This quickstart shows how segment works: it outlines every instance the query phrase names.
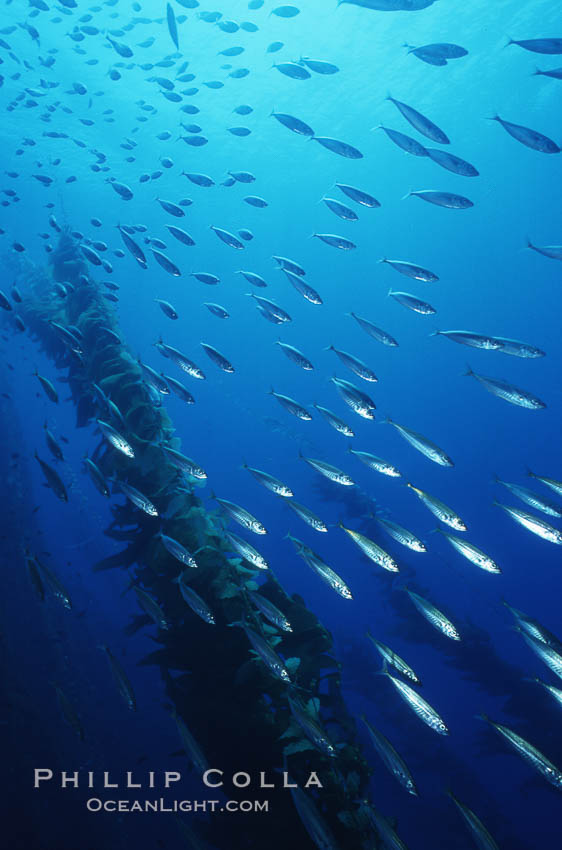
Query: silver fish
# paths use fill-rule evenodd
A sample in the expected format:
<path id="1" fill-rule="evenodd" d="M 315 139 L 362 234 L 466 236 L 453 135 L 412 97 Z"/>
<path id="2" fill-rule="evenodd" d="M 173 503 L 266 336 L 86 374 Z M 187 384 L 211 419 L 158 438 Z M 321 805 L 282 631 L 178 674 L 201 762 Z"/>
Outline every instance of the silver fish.
<path id="1" fill-rule="evenodd" d="M 393 298 L 403 306 L 412 311 L 424 315 L 433 315 L 438 311 L 430 304 L 409 293 L 398 291 L 389 290 L 388 296 Z"/>
<path id="2" fill-rule="evenodd" d="M 395 652 L 383 643 L 375 638 L 368 632 L 367 636 L 371 641 L 383 659 L 389 665 L 393 667 L 402 675 L 416 684 L 421 685 L 421 681 L 412 668 Z"/>
<path id="3" fill-rule="evenodd" d="M 558 517 L 562 517 L 562 508 L 536 494 L 531 490 L 523 486 L 503 481 L 496 476 L 494 479 L 496 483 L 500 484 L 506 488 L 528 505 L 550 516 Z"/>
<path id="4" fill-rule="evenodd" d="M 410 531 L 390 520 L 377 516 L 376 518 L 378 523 L 381 524 L 388 534 L 398 542 L 410 549 L 421 554 L 427 552 L 427 548 L 425 544 Z"/>
<path id="5" fill-rule="evenodd" d="M 562 532 L 543 520 L 527 512 L 520 509 L 504 505 L 494 500 L 493 504 L 501 508 L 518 523 L 528 530 L 545 540 L 562 546 Z"/>
<path id="6" fill-rule="evenodd" d="M 483 570 L 496 574 L 501 574 L 501 570 L 494 560 L 493 560 L 481 550 L 466 540 L 450 533 L 438 527 L 436 531 L 444 536 L 457 551 L 471 562 Z"/>
<path id="7" fill-rule="evenodd" d="M 340 576 L 334 571 L 311 549 L 303 543 L 290 535 L 288 537 L 295 547 L 300 557 L 302 557 L 306 564 L 312 569 L 334 590 L 345 599 L 353 599 L 352 594 L 349 588 Z"/>
<path id="8" fill-rule="evenodd" d="M 286 343 L 277 340 L 275 344 L 280 346 L 281 349 L 289 359 L 306 371 L 312 371 L 314 367 L 310 360 L 303 355 L 298 349 Z"/>
<path id="9" fill-rule="evenodd" d="M 415 431 L 394 421 L 387 417 L 383 422 L 393 425 L 403 438 L 409 442 L 415 449 L 434 462 L 445 467 L 453 467 L 454 464 L 450 457 L 439 447 L 427 438 Z"/>
<path id="10" fill-rule="evenodd" d="M 121 481 L 117 481 L 115 482 L 123 494 L 138 508 L 150 516 L 158 516 L 158 511 L 152 502 L 137 489 L 131 485 Z"/>
<path id="11" fill-rule="evenodd" d="M 377 729 L 372 726 L 366 719 L 364 715 L 360 715 L 369 733 L 372 743 L 387 769 L 410 794 L 417 796 L 418 792 L 412 776 L 405 762 L 387 738 Z"/>
<path id="12" fill-rule="evenodd" d="M 258 569 L 267 570 L 269 566 L 265 558 L 250 544 L 242 538 L 230 531 L 225 530 L 225 536 L 232 547 L 241 557 L 254 567 Z"/>
<path id="13" fill-rule="evenodd" d="M 354 450 L 350 447 L 349 449 L 350 453 L 357 457 L 360 461 L 370 468 L 380 473 L 389 477 L 401 477 L 400 471 L 386 461 L 370 453 Z"/>
<path id="14" fill-rule="evenodd" d="M 216 624 L 215 618 L 211 610 L 205 601 L 188 585 L 186 580 L 187 576 L 187 572 L 183 572 L 180 576 L 173 580 L 179 587 L 182 597 L 188 606 L 203 620 L 209 624 Z"/>
<path id="15" fill-rule="evenodd" d="M 284 614 L 267 598 L 256 592 L 251 592 L 250 597 L 252 601 L 263 615 L 274 625 L 286 632 L 293 632 L 291 624 Z"/>
<path id="16" fill-rule="evenodd" d="M 289 694 L 288 699 L 291 712 L 294 718 L 309 739 L 320 752 L 329 757 L 336 757 L 337 751 L 318 721 L 306 707 L 301 702 L 298 698 L 293 697 Z"/>
<path id="17" fill-rule="evenodd" d="M 158 627 L 165 630 L 168 630 L 170 626 L 160 605 L 144 590 L 134 584 L 133 588 L 139 604 L 143 609 L 151 618 Z"/>
<path id="18" fill-rule="evenodd" d="M 402 698 L 420 719 L 434 731 L 442 735 L 448 735 L 449 731 L 443 720 L 431 705 L 414 689 L 402 681 L 393 676 L 389 673 L 385 662 L 381 673 L 387 677 L 392 683 Z"/>
<path id="19" fill-rule="evenodd" d="M 348 475 L 332 465 L 320 460 L 306 457 L 299 452 L 299 457 L 307 463 L 314 469 L 329 480 L 344 486 L 354 486 L 354 482 Z"/>
<path id="20" fill-rule="evenodd" d="M 266 527 L 251 514 L 247 510 L 228 500 L 217 498 L 214 493 L 210 496 L 219 503 L 228 516 L 245 528 L 257 534 L 263 535 L 267 533 Z"/>
<path id="21" fill-rule="evenodd" d="M 427 493 L 408 482 L 406 486 L 411 489 L 433 514 L 441 521 L 458 531 L 466 531 L 467 527 L 463 520 L 450 508 L 444 503 L 435 497 L 431 496 Z"/>
<path id="22" fill-rule="evenodd" d="M 278 479 L 269 474 L 254 468 L 249 467 L 245 462 L 242 467 L 248 470 L 259 483 L 277 495 L 286 498 L 292 498 L 294 494 L 290 488 Z"/>
<path id="23" fill-rule="evenodd" d="M 392 347 L 397 347 L 399 344 L 390 334 L 376 326 L 368 320 L 357 315 L 353 311 L 349 315 L 353 317 L 364 331 L 375 340 L 385 345 Z"/>
<path id="24" fill-rule="evenodd" d="M 430 602 L 416 593 L 404 587 L 414 605 L 426 620 L 435 628 L 449 638 L 456 641 L 461 641 L 460 636 L 456 628 L 450 620 L 438 609 Z"/>
<path id="25" fill-rule="evenodd" d="M 475 840 L 475 842 L 479 850 L 499 850 L 499 847 L 486 828 L 480 820 L 470 808 L 458 800 L 451 791 L 446 792 L 458 809 L 469 828 Z"/>
<path id="26" fill-rule="evenodd" d="M 135 454 L 133 449 L 123 436 L 116 431 L 111 425 L 99 419 L 96 420 L 104 438 L 116 449 L 130 458 L 134 458 Z"/>
<path id="27" fill-rule="evenodd" d="M 376 564 L 386 570 L 392 572 L 398 572 L 399 568 L 395 560 L 376 543 L 364 535 L 356 531 L 346 528 L 340 521 L 339 525 L 348 535 L 366 556 Z"/>
<path id="28" fill-rule="evenodd" d="M 562 772 L 537 749 L 525 739 L 506 726 L 493 722 L 490 718 L 483 714 L 482 718 L 494 728 L 500 735 L 506 739 L 520 756 L 524 759 L 536 770 L 543 775 L 545 779 L 557 789 L 562 790 Z"/>
<path id="29" fill-rule="evenodd" d="M 499 115 L 495 115 L 490 119 L 498 122 L 506 131 L 510 135 L 522 144 L 539 152 L 547 154 L 553 154 L 560 153 L 561 149 L 552 139 L 530 128 L 504 120 Z"/>
<path id="30" fill-rule="evenodd" d="M 311 421 L 312 417 L 304 407 L 289 397 L 278 393 L 277 394 L 272 388 L 269 392 L 269 394 L 275 397 L 284 408 L 294 416 L 304 421 Z"/>
<path id="31" fill-rule="evenodd" d="M 130 710 L 136 710 L 136 698 L 131 684 L 122 666 L 117 660 L 109 648 L 105 644 L 98 647 L 105 653 L 114 679 L 118 688 L 119 692 L 125 701 Z"/>
<path id="32" fill-rule="evenodd" d="M 327 532 L 328 529 L 325 523 L 309 509 L 305 506 L 291 498 L 286 503 L 301 519 L 315 530 L 319 532 Z"/>
<path id="33" fill-rule="evenodd" d="M 355 432 L 347 424 L 328 409 L 317 404 L 313 404 L 313 407 L 322 414 L 322 415 L 334 429 L 345 436 L 350 437 L 355 436 Z"/>
<path id="34" fill-rule="evenodd" d="M 386 99 L 393 103 L 401 113 L 406 120 L 421 134 L 435 142 L 442 144 L 449 144 L 450 142 L 445 133 L 436 125 L 421 113 L 404 103 L 399 101 L 388 95 Z"/>
<path id="35" fill-rule="evenodd" d="M 334 351 L 343 364 L 359 377 L 368 382 L 377 382 L 378 379 L 374 372 L 364 363 L 358 358 L 348 353 L 338 349 L 331 345 L 330 345 L 327 350 Z"/>
<path id="36" fill-rule="evenodd" d="M 476 373 L 468 366 L 465 375 L 473 377 L 489 392 L 497 397 L 514 405 L 534 410 L 543 409 L 547 406 L 543 401 L 529 392 L 519 388 L 503 380 L 492 378 Z"/>

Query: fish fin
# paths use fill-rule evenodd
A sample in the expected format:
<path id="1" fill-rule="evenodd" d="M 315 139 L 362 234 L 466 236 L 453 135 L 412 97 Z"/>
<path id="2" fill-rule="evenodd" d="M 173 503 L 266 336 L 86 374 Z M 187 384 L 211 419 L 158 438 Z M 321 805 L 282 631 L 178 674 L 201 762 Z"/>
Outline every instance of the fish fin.
<path id="1" fill-rule="evenodd" d="M 374 675 L 384 675 L 389 676 L 388 667 L 386 659 L 383 661 L 381 669 L 377 671 L 375 671 Z"/>
<path id="2" fill-rule="evenodd" d="M 463 373 L 462 372 L 463 376 L 474 376 L 475 373 L 474 373 L 469 364 L 466 364 L 466 367 L 467 371 Z"/>

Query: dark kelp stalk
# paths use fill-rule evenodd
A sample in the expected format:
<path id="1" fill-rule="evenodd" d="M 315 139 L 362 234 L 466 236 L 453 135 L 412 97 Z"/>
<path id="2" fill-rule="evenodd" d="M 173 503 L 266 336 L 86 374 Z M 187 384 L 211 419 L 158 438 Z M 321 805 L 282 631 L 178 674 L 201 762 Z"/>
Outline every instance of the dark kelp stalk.
<path id="1" fill-rule="evenodd" d="M 96 571 L 125 568 L 140 596 L 143 591 L 160 607 L 163 617 L 157 631 L 157 648 L 141 662 L 158 667 L 170 702 L 212 766 L 224 770 L 225 792 L 231 799 L 248 799 L 250 789 L 227 785 L 226 779 L 241 770 L 252 776 L 251 799 L 269 800 L 269 812 L 248 816 L 216 813 L 208 820 L 195 821 L 196 831 L 220 850 L 285 849 L 292 843 L 329 850 L 368 850 L 380 846 L 375 829 L 360 803 L 366 796 L 370 770 L 357 745 L 355 727 L 340 691 L 339 663 L 331 657 L 332 637 L 299 597 L 288 595 L 270 570 L 258 572 L 233 554 L 220 519 L 208 513 L 166 448 L 181 450 L 171 422 L 120 334 L 115 311 L 103 293 L 103 287 L 91 277 L 76 242 L 65 229 L 51 258 L 51 275 L 26 268 L 27 292 L 18 310 L 28 330 L 60 370 L 65 369 L 80 428 L 100 420 L 115 429 L 130 445 L 135 457 L 126 456 L 102 437 L 90 457 L 117 493 L 120 481 L 142 493 L 158 511 L 158 517 L 147 514 L 126 500 L 125 505 L 111 504 L 112 521 L 105 534 L 126 545 L 120 552 L 94 565 Z M 188 608 L 176 581 L 182 566 L 162 542 L 161 532 L 193 553 L 199 569 L 187 569 L 183 575 L 189 591 L 199 594 L 213 613 L 216 625 L 210 625 Z M 335 758 L 315 747 L 295 720 L 288 698 L 305 706 L 317 708 L 317 720 L 335 747 Z M 323 839 L 306 838 L 314 832 L 306 802 L 283 788 L 283 769 L 302 787 L 313 771 L 324 786 L 303 791 L 327 830 Z M 252 649 L 247 636 L 254 633 L 283 658 L 292 684 L 275 677 Z M 259 588 L 260 594 L 281 610 L 293 629 L 285 632 L 259 616 L 249 594 Z M 145 615 L 134 620 L 127 632 L 147 624 L 153 633 L 154 623 Z M 258 782 L 262 771 L 274 788 L 259 789 Z M 163 713 L 163 722 L 174 722 Z"/>

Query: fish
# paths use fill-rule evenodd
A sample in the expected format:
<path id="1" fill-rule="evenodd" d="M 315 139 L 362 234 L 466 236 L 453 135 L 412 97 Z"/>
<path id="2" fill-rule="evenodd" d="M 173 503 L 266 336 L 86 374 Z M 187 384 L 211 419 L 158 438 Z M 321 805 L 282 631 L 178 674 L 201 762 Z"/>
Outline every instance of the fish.
<path id="1" fill-rule="evenodd" d="M 40 466 L 46 481 L 46 486 L 53 491 L 57 498 L 64 502 L 68 502 L 68 493 L 63 481 L 55 469 L 39 457 L 37 451 L 35 451 L 34 456 Z"/>
<path id="2" fill-rule="evenodd" d="M 299 453 L 299 457 L 312 467 L 314 469 L 329 480 L 344 486 L 354 486 L 355 482 L 351 478 L 351 477 L 336 467 L 324 461 L 307 457 Z"/>
<path id="3" fill-rule="evenodd" d="M 276 398 L 279 403 L 290 413 L 297 418 L 303 421 L 311 421 L 313 416 L 301 405 L 290 397 L 277 393 L 272 388 L 268 393 Z"/>
<path id="4" fill-rule="evenodd" d="M 387 417 L 382 422 L 392 425 L 404 439 L 408 441 L 416 450 L 438 465 L 451 468 L 454 467 L 454 462 L 442 449 L 430 440 L 421 434 Z"/>
<path id="5" fill-rule="evenodd" d="M 293 632 L 291 624 L 280 609 L 264 596 L 257 592 L 250 592 L 249 596 L 258 609 L 265 617 L 271 623 L 286 632 Z"/>
<path id="6" fill-rule="evenodd" d="M 406 261 L 396 260 L 391 260 L 383 257 L 379 262 L 388 264 L 398 272 L 412 279 L 425 282 L 435 282 L 439 280 L 439 277 L 434 273 L 424 268 Z"/>
<path id="7" fill-rule="evenodd" d="M 310 126 L 300 119 L 285 113 L 280 113 L 272 111 L 269 117 L 274 117 L 277 121 L 288 129 L 297 134 L 307 137 L 312 137 L 315 135 L 314 131 Z"/>
<path id="8" fill-rule="evenodd" d="M 413 551 L 420 553 L 428 552 L 425 544 L 410 531 L 388 519 L 376 516 L 377 521 L 387 532 L 395 540 Z"/>
<path id="9" fill-rule="evenodd" d="M 391 347 L 398 347 L 399 344 L 394 337 L 375 325 L 367 319 L 359 316 L 353 312 L 347 314 L 354 318 L 361 328 L 371 337 L 382 344 Z"/>
<path id="10" fill-rule="evenodd" d="M 328 528 L 324 522 L 309 509 L 305 506 L 293 499 L 291 499 L 285 503 L 306 523 L 316 531 L 324 533 L 328 532 Z"/>
<path id="11" fill-rule="evenodd" d="M 107 442 L 127 457 L 131 458 L 135 458 L 135 453 L 129 442 L 110 424 L 100 419 L 96 419 L 97 423 L 104 438 Z"/>
<path id="12" fill-rule="evenodd" d="M 326 408 L 316 404 L 312 405 L 326 420 L 335 430 L 347 437 L 351 437 L 355 436 L 355 433 L 351 427 L 337 416 L 333 412 Z"/>
<path id="13" fill-rule="evenodd" d="M 293 362 L 297 364 L 301 368 L 306 371 L 312 371 L 314 367 L 310 360 L 307 358 L 295 347 L 277 340 L 275 344 L 279 346 L 286 356 Z"/>
<path id="14" fill-rule="evenodd" d="M 327 244 L 340 250 L 346 251 L 353 250 L 357 247 L 352 241 L 342 236 L 336 234 L 318 233 L 313 233 L 311 237 L 317 238 Z"/>
<path id="15" fill-rule="evenodd" d="M 170 233 L 175 238 L 180 242 L 185 245 L 191 247 L 196 244 L 192 237 L 188 233 L 182 229 L 172 225 L 166 225 L 166 227 Z"/>
<path id="16" fill-rule="evenodd" d="M 444 536 L 456 550 L 471 562 L 480 568 L 488 572 L 500 575 L 502 571 L 495 561 L 478 548 L 464 539 L 450 533 L 438 527 L 436 531 Z"/>
<path id="17" fill-rule="evenodd" d="M 479 850 L 499 850 L 499 847 L 480 819 L 475 814 L 470 808 L 456 798 L 457 797 L 449 790 L 446 792 L 457 808 L 471 832 Z"/>
<path id="18" fill-rule="evenodd" d="M 55 388 L 50 380 L 45 377 L 41 375 L 35 370 L 34 374 L 37 378 L 45 394 L 49 400 L 57 404 L 59 400 L 58 394 Z"/>
<path id="19" fill-rule="evenodd" d="M 519 357 L 525 359 L 534 359 L 545 356 L 545 352 L 533 345 L 516 340 L 499 337 L 494 337 L 495 341 L 499 343 L 499 349 L 501 353 Z"/>
<path id="20" fill-rule="evenodd" d="M 411 190 L 408 194 L 404 196 L 404 199 L 411 197 L 416 197 L 440 207 L 463 210 L 473 207 L 474 203 L 469 199 L 464 196 L 453 193 L 436 190 Z"/>
<path id="21" fill-rule="evenodd" d="M 528 505 L 550 516 L 558 517 L 562 517 L 562 508 L 536 494 L 531 490 L 523 486 L 506 482 L 495 476 L 494 481 L 503 486 L 519 498 Z"/>
<path id="22" fill-rule="evenodd" d="M 363 154 L 357 148 L 347 143 L 337 139 L 329 137 L 324 137 L 315 135 L 310 137 L 327 149 L 345 158 L 352 159 L 363 159 Z"/>
<path id="23" fill-rule="evenodd" d="M 506 131 L 510 135 L 522 144 L 534 150 L 547 154 L 555 154 L 560 153 L 561 149 L 556 142 L 535 130 L 524 126 L 512 123 L 495 115 L 490 119 L 499 123 Z"/>
<path id="24" fill-rule="evenodd" d="M 485 350 L 498 350 L 502 348 L 502 344 L 499 339 L 489 335 L 480 334 L 469 331 L 456 330 L 446 331 L 435 330 L 430 336 L 442 336 L 455 342 L 464 345 Z"/>
<path id="25" fill-rule="evenodd" d="M 211 225 L 211 229 L 214 231 L 218 238 L 230 247 L 240 250 L 244 249 L 244 244 L 231 233 L 223 229 Z"/>
<path id="26" fill-rule="evenodd" d="M 415 714 L 421 720 L 434 731 L 441 735 L 448 735 L 449 731 L 444 721 L 432 706 L 414 689 L 404 682 L 391 675 L 388 671 L 385 660 L 380 675 L 385 675 L 391 682 L 402 698 Z"/>
<path id="27" fill-rule="evenodd" d="M 182 474 L 201 480 L 207 479 L 207 474 L 202 467 L 191 459 L 172 447 L 161 443 L 160 448 L 167 458 Z"/>
<path id="28" fill-rule="evenodd" d="M 364 715 L 360 716 L 367 729 L 371 740 L 375 749 L 386 767 L 408 793 L 418 797 L 417 789 L 410 771 L 402 758 L 387 738 L 377 729 L 370 724 Z"/>
<path id="29" fill-rule="evenodd" d="M 536 683 L 541 685 L 556 701 L 562 708 L 562 689 L 558 688 L 547 683 L 543 681 L 538 677 L 534 677 L 532 681 L 536 682 Z"/>
<path id="30" fill-rule="evenodd" d="M 324 755 L 330 758 L 335 758 L 337 755 L 336 749 L 319 723 L 317 718 L 298 697 L 288 694 L 288 701 L 292 715 L 307 737 L 318 750 Z"/>
<path id="31" fill-rule="evenodd" d="M 372 824 L 381 838 L 385 847 L 389 850 L 407 850 L 406 846 L 400 838 L 391 824 L 370 802 L 364 800 L 361 804 L 358 810 L 360 814 L 364 816 L 366 820 Z M 390 2 L 395 3 L 414 2 L 427 4 L 434 2 L 434 0 L 339 0 L 340 3 L 352 3 L 370 8 L 381 8 L 386 11 L 389 8 L 395 8 L 387 6 Z M 403 8 L 401 5 L 396 8 Z"/>
<path id="32" fill-rule="evenodd" d="M 234 373 L 235 370 L 230 361 L 215 348 L 209 344 L 201 342 L 201 345 L 208 356 L 222 371 L 229 373 Z"/>
<path id="33" fill-rule="evenodd" d="M 169 274 L 175 277 L 180 277 L 181 273 L 180 269 L 163 253 L 155 248 L 151 248 L 151 251 L 154 258 L 163 269 Z"/>
<path id="34" fill-rule="evenodd" d="M 133 589 L 137 598 L 138 603 L 141 607 L 149 616 L 158 627 L 164 630 L 170 629 L 170 624 L 166 618 L 164 612 L 158 603 L 154 600 L 152 596 L 143 589 L 136 585 L 133 585 Z"/>
<path id="35" fill-rule="evenodd" d="M 371 641 L 386 663 L 397 670 L 403 676 L 416 684 L 421 685 L 421 681 L 413 669 L 395 652 L 383 643 L 375 638 L 368 632 L 367 636 Z"/>
<path id="36" fill-rule="evenodd" d="M 419 47 L 415 47 L 406 44 L 402 46 L 407 48 L 409 54 L 413 54 L 418 58 L 430 64 L 440 65 L 441 64 L 447 64 L 447 60 L 465 57 L 469 52 L 464 48 L 458 45 L 451 43 L 433 43 Z"/>
<path id="37" fill-rule="evenodd" d="M 302 275 L 299 275 L 286 268 L 282 268 L 282 270 L 291 284 L 306 300 L 315 305 L 323 305 L 323 300 L 319 293 L 307 283 Z"/>
<path id="38" fill-rule="evenodd" d="M 104 652 L 109 663 L 110 669 L 119 692 L 125 701 L 130 710 L 135 711 L 137 706 L 136 699 L 132 686 L 121 664 L 117 660 L 107 645 L 100 645 L 98 648 Z"/>
<path id="39" fill-rule="evenodd" d="M 384 460 L 370 453 L 361 451 L 353 450 L 350 446 L 349 452 L 358 458 L 363 463 L 370 468 L 384 475 L 391 477 L 401 477 L 401 472 L 391 464 Z"/>
<path id="40" fill-rule="evenodd" d="M 248 530 L 252 531 L 253 533 L 262 535 L 267 534 L 267 530 L 262 523 L 258 520 L 248 511 L 244 508 L 228 500 L 218 498 L 212 493 L 211 498 L 216 500 L 227 515 L 232 519 Z"/>
<path id="41" fill-rule="evenodd" d="M 424 315 L 433 315 L 438 311 L 430 304 L 409 293 L 389 290 L 388 296 L 393 297 L 398 303 L 414 312 Z"/>
<path id="42" fill-rule="evenodd" d="M 533 73 L 533 75 L 540 75 L 549 77 L 553 79 L 562 80 L 562 67 L 560 68 L 546 70 L 542 70 L 537 68 Z"/>
<path id="43" fill-rule="evenodd" d="M 450 144 L 450 140 L 447 136 L 440 128 L 421 113 L 404 103 L 393 98 L 389 94 L 386 99 L 394 104 L 408 122 L 419 132 L 427 138 L 440 144 Z"/>
<path id="44" fill-rule="evenodd" d="M 67 590 L 54 571 L 47 567 L 45 563 L 38 560 L 34 555 L 29 552 L 25 551 L 24 554 L 27 566 L 34 585 L 39 594 L 44 593 L 45 586 L 58 602 L 59 602 L 68 610 L 72 610 L 72 600 Z"/>
<path id="45" fill-rule="evenodd" d="M 489 392 L 497 397 L 514 405 L 528 409 L 537 410 L 546 408 L 546 403 L 539 398 L 528 391 L 519 388 L 503 380 L 490 377 L 479 374 L 473 371 L 471 367 L 467 365 L 467 371 L 463 374 L 474 378 Z"/>
<path id="46" fill-rule="evenodd" d="M 159 532 L 156 537 L 162 544 L 168 552 L 173 557 L 181 563 L 190 568 L 197 568 L 198 566 L 192 554 L 177 540 L 164 534 L 163 532 Z"/>
<path id="47" fill-rule="evenodd" d="M 85 457 L 83 462 L 87 472 L 94 485 L 100 494 L 108 498 L 110 495 L 110 490 L 105 477 L 94 461 L 90 457 Z"/>
<path id="48" fill-rule="evenodd" d="M 358 220 L 358 216 L 352 209 L 336 200 L 325 196 L 322 199 L 326 206 L 340 218 L 347 221 L 354 221 Z"/>
<path id="49" fill-rule="evenodd" d="M 409 136 L 394 129 L 388 128 L 381 124 L 371 129 L 375 130 L 382 129 L 391 140 L 400 148 L 411 155 L 423 157 L 428 156 L 428 150 L 416 140 Z"/>
<path id="50" fill-rule="evenodd" d="M 54 436 L 49 429 L 46 421 L 43 426 L 47 445 L 53 456 L 56 460 L 63 461 L 64 459 L 64 455 L 62 449 L 57 441 Z"/>
<path id="51" fill-rule="evenodd" d="M 169 302 L 158 299 L 154 299 L 159 306 L 167 317 L 173 320 L 177 320 L 179 318 L 178 314 L 173 306 Z"/>
<path id="52" fill-rule="evenodd" d="M 553 763 L 528 741 L 508 727 L 493 721 L 486 715 L 482 713 L 481 718 L 486 722 L 501 736 L 510 744 L 515 751 L 537 771 L 552 785 L 557 789 L 562 790 L 562 772 Z"/>
<path id="53" fill-rule="evenodd" d="M 335 385 L 340 395 L 343 399 L 351 408 L 358 415 L 371 421 L 375 419 L 373 412 L 376 408 L 374 401 L 365 393 L 353 384 L 345 380 L 334 377 L 330 379 Z"/>
<path id="54" fill-rule="evenodd" d="M 128 483 L 121 481 L 116 481 L 117 485 L 123 494 L 138 508 L 148 515 L 154 517 L 159 515 L 159 512 L 152 502 L 138 490 Z"/>
<path id="55" fill-rule="evenodd" d="M 357 203 L 368 208 L 376 208 L 381 206 L 380 202 L 373 196 L 363 190 L 357 188 L 347 184 L 336 182 L 335 186 L 340 189 L 343 193 Z"/>
<path id="56" fill-rule="evenodd" d="M 159 340 L 156 346 L 161 353 L 181 369 L 189 375 L 194 378 L 201 380 L 205 380 L 205 375 L 199 367 L 192 361 L 186 357 L 183 353 Z"/>
<path id="57" fill-rule="evenodd" d="M 314 845 L 321 850 L 337 850 L 338 846 L 331 830 L 324 819 L 310 795 L 308 795 L 300 788 L 296 786 L 296 783 L 292 782 L 290 786 L 291 794 L 295 808 L 305 829 Z"/>
<path id="58" fill-rule="evenodd" d="M 225 319 L 231 317 L 227 310 L 218 304 L 209 302 L 205 302 L 204 304 L 210 312 L 220 318 Z"/>
<path id="59" fill-rule="evenodd" d="M 336 592 L 343 598 L 351 600 L 353 598 L 350 589 L 340 576 L 336 573 L 311 549 L 303 543 L 289 534 L 288 537 L 296 548 L 298 554 L 319 576 L 324 581 Z"/>
<path id="60" fill-rule="evenodd" d="M 188 573 L 186 571 L 181 573 L 179 577 L 173 580 L 179 587 L 182 597 L 188 606 L 205 622 L 209 624 L 216 624 L 215 616 L 205 601 L 188 585 L 186 580 Z"/>
<path id="61" fill-rule="evenodd" d="M 502 504 L 494 500 L 493 504 L 500 508 L 519 524 L 531 532 L 545 540 L 555 544 L 562 545 L 562 532 L 540 518 L 518 508 Z"/>
<path id="62" fill-rule="evenodd" d="M 466 531 L 467 527 L 464 521 L 450 508 L 441 501 L 435 497 L 431 496 L 426 492 L 414 486 L 409 482 L 405 485 L 413 491 L 427 508 L 442 522 L 448 525 L 458 531 Z"/>
<path id="63" fill-rule="evenodd" d="M 507 607 L 516 620 L 519 626 L 530 635 L 545 644 L 555 649 L 558 653 L 562 654 L 562 642 L 551 632 L 544 626 L 535 619 L 508 604 L 505 600 L 502 600 L 502 604 Z"/>
<path id="64" fill-rule="evenodd" d="M 344 351 L 337 349 L 331 344 L 326 350 L 334 351 L 343 364 L 359 377 L 368 382 L 377 382 L 378 378 L 372 370 L 358 358 Z"/>
<path id="65" fill-rule="evenodd" d="M 543 476 L 538 475 L 528 469 L 527 471 L 527 475 L 539 481 L 548 487 L 562 497 L 562 482 L 555 479 Z"/>
<path id="66" fill-rule="evenodd" d="M 470 177 L 478 177 L 479 173 L 475 166 L 463 159 L 447 151 L 440 149 L 426 148 L 425 153 L 430 159 L 445 169 L 461 176 Z"/>
<path id="67" fill-rule="evenodd" d="M 181 741 L 183 745 L 186 755 L 190 762 L 199 772 L 202 776 L 209 768 L 209 764 L 200 746 L 188 728 L 182 717 L 174 710 L 171 715 L 175 721 Z"/>
<path id="68" fill-rule="evenodd" d="M 550 668 L 552 672 L 560 678 L 562 678 L 562 655 L 553 647 L 536 637 L 520 626 L 514 627 L 521 635 L 527 644 L 544 663 Z"/>
<path id="69" fill-rule="evenodd" d="M 273 63 L 272 67 L 277 69 L 283 75 L 300 81 L 308 79 L 312 76 L 310 73 L 305 67 L 293 62 L 286 62 L 284 63 Z"/>
<path id="70" fill-rule="evenodd" d="M 242 467 L 248 470 L 258 482 L 275 494 L 284 498 L 292 498 L 294 494 L 290 488 L 278 479 L 263 471 L 250 467 L 245 462 Z"/>
<path id="71" fill-rule="evenodd" d="M 437 608 L 430 602 L 418 594 L 412 591 L 406 585 L 405 590 L 416 608 L 431 625 L 447 637 L 455 641 L 461 641 L 460 634 L 452 622 Z"/>
<path id="72" fill-rule="evenodd" d="M 361 533 L 347 528 L 340 522 L 338 527 L 342 528 L 365 555 L 376 564 L 386 570 L 392 572 L 398 572 L 399 568 L 395 560 L 376 543 Z"/>
<path id="73" fill-rule="evenodd" d="M 528 51 L 548 55 L 553 55 L 562 54 L 562 38 L 537 38 L 539 39 L 517 40 L 509 39 L 506 46 L 514 44 Z"/>
<path id="74" fill-rule="evenodd" d="M 177 24 L 175 14 L 173 9 L 170 3 L 167 3 L 166 11 L 167 15 L 167 23 L 170 36 L 177 50 L 179 49 L 179 45 Z"/>
<path id="75" fill-rule="evenodd" d="M 225 536 L 233 550 L 235 551 L 254 568 L 262 570 L 268 570 L 269 566 L 266 560 L 252 545 L 229 530 L 225 530 Z"/>
<path id="76" fill-rule="evenodd" d="M 128 250 L 140 266 L 141 268 L 146 269 L 148 267 L 145 256 L 142 250 L 138 245 L 124 229 L 121 225 L 118 225 L 119 231 L 125 245 Z"/>
<path id="77" fill-rule="evenodd" d="M 281 659 L 272 648 L 267 640 L 246 624 L 240 622 L 229 624 L 232 626 L 240 626 L 244 631 L 256 654 L 276 678 L 286 684 L 291 684 L 290 676 Z"/>

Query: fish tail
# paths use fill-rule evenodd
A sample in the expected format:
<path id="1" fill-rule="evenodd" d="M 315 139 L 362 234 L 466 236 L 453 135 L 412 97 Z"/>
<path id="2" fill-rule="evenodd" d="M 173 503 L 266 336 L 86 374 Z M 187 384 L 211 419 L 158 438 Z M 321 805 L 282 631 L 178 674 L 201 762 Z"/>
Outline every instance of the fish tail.
<path id="1" fill-rule="evenodd" d="M 414 190 L 409 190 L 409 192 L 401 198 L 404 200 L 408 198 L 413 194 L 414 194 Z"/>
<path id="2" fill-rule="evenodd" d="M 528 236 L 526 238 L 527 248 L 531 249 L 535 249 L 535 247 Z"/>
<path id="3" fill-rule="evenodd" d="M 469 364 L 466 364 L 466 369 L 468 370 L 464 372 L 463 375 L 464 376 L 474 376 L 475 374 L 471 368 Z"/>
<path id="4" fill-rule="evenodd" d="M 430 337 L 434 336 L 439 335 L 442 333 L 440 330 L 435 330 L 429 334 Z"/>
<path id="5" fill-rule="evenodd" d="M 508 37 L 506 42 L 503 47 L 504 47 L 504 49 L 512 44 L 516 43 L 514 40 L 509 37 Z"/>

